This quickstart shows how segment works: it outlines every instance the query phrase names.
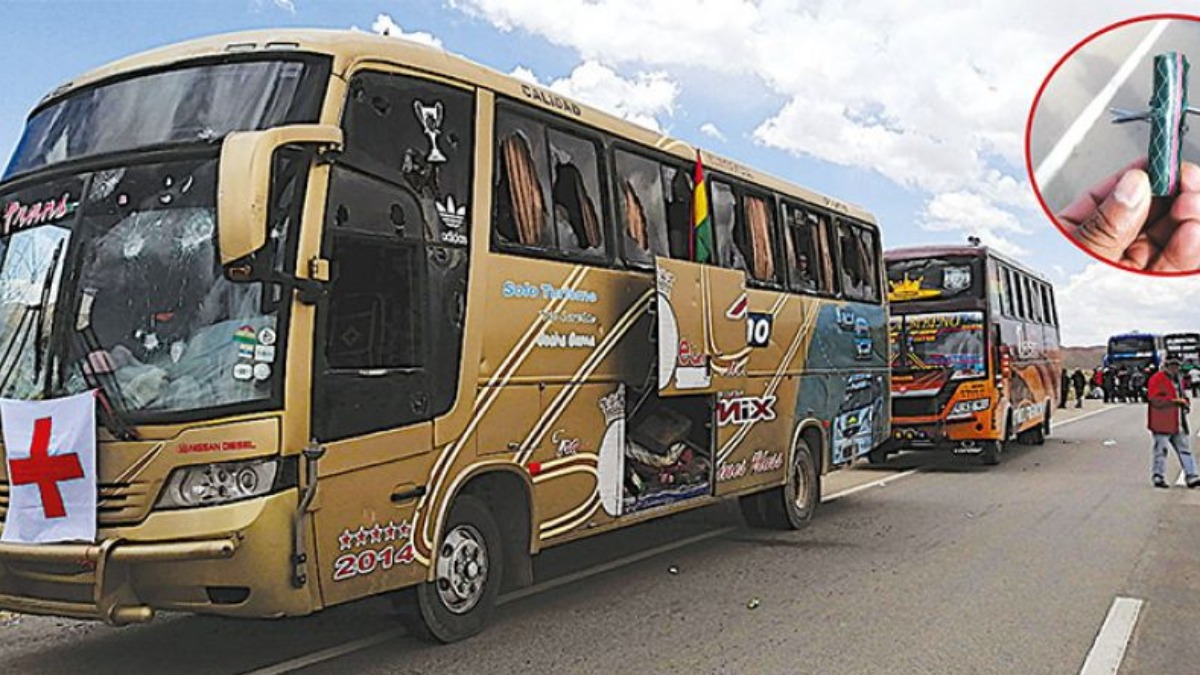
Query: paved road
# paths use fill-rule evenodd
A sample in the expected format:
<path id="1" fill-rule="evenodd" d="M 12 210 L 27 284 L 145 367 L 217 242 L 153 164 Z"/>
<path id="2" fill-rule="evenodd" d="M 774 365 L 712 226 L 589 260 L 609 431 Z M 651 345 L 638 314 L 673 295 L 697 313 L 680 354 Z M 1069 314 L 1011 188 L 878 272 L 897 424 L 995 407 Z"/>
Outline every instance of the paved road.
<path id="1" fill-rule="evenodd" d="M 1200 603 L 1200 491 L 1150 489 L 1142 406 L 1119 406 L 1060 427 L 1044 447 L 1018 447 L 997 467 L 981 467 L 964 458 L 919 454 L 897 456 L 883 469 L 863 467 L 829 480 L 829 494 L 897 475 L 887 486 L 866 488 L 824 504 L 813 526 L 801 533 L 760 532 L 741 527 L 734 509 L 724 505 L 548 552 L 538 562 L 539 579 L 561 578 L 672 540 L 694 543 L 505 604 L 490 631 L 465 643 L 435 648 L 415 641 L 396 628 L 386 601 L 367 601 L 304 619 L 258 623 L 172 615 L 149 625 L 122 629 L 26 616 L 0 624 L 0 672 L 40 673 L 63 672 L 279 672 L 305 665 L 315 673 L 608 673 L 634 670 L 655 673 L 1078 673 L 1116 596 L 1135 598 L 1143 603 L 1121 673 L 1195 672 L 1200 659 L 1194 619 Z"/>

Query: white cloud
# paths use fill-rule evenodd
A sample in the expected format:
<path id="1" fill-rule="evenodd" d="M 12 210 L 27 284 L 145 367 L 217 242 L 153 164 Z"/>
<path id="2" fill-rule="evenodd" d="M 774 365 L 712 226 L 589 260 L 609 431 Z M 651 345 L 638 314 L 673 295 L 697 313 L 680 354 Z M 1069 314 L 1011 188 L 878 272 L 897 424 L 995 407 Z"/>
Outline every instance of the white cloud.
<path id="1" fill-rule="evenodd" d="M 706 122 L 699 127 L 699 129 L 703 134 L 723 142 L 727 142 L 727 138 L 723 132 L 714 124 L 710 122 Z"/>
<path id="2" fill-rule="evenodd" d="M 388 15 L 380 13 L 371 26 L 371 31 L 380 35 L 404 39 L 438 49 L 444 49 L 442 41 L 428 32 L 418 32 L 408 33 Z"/>
<path id="3" fill-rule="evenodd" d="M 939 232 L 956 232 L 961 234 L 961 241 L 965 242 L 968 235 L 979 236 L 985 245 L 993 246 L 1003 252 L 1014 256 L 1025 255 L 1029 251 L 1013 240 L 1012 235 L 1028 235 L 1032 231 L 1025 226 L 1010 212 L 994 205 L 989 198 L 974 191 L 958 191 L 938 194 L 925 205 L 918 217 L 918 224 L 923 230 Z"/>
<path id="4" fill-rule="evenodd" d="M 1200 306 L 1200 277 L 1154 277 L 1125 272 L 1102 263 L 1091 263 L 1065 283 L 1057 286 L 1056 291 L 1062 327 L 1062 343 L 1068 345 L 1104 345 L 1108 336 L 1136 330 L 1158 333 L 1181 332 L 1195 332 L 1200 315 L 1195 308 Z"/>
<path id="5" fill-rule="evenodd" d="M 293 0 L 272 0 L 273 4 L 282 9 L 294 14 L 296 13 L 296 8 Z"/>
<path id="6" fill-rule="evenodd" d="M 596 61 L 585 61 L 575 68 L 568 76 L 543 85 L 554 91 L 656 131 L 662 131 L 662 119 L 672 115 L 680 86 L 663 72 L 640 72 L 629 78 L 624 78 L 611 68 Z M 528 68 L 519 67 L 510 74 L 515 77 L 533 83 L 541 84 L 535 74 Z"/>

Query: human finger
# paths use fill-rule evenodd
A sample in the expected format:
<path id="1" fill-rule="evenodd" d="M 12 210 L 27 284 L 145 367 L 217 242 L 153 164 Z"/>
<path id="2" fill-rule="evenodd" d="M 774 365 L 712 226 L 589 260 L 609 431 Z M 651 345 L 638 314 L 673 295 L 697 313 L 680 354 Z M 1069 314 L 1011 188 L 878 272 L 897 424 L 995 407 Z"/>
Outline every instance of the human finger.
<path id="1" fill-rule="evenodd" d="M 1149 269 L 1153 271 L 1164 272 L 1173 272 L 1196 271 L 1200 266 L 1200 220 L 1189 220 L 1180 223 L 1171 237 L 1158 256 L 1152 263 Z"/>
<path id="2" fill-rule="evenodd" d="M 1149 179 L 1145 171 L 1138 169 L 1131 169 L 1122 174 L 1113 187 L 1111 192 L 1100 201 L 1092 212 L 1078 220 L 1078 227 L 1069 233 L 1082 245 L 1101 258 L 1112 261 L 1120 260 L 1129 246 L 1141 232 L 1149 213 L 1151 199 Z M 1094 199 L 1099 195 L 1089 194 L 1088 199 Z"/>
<path id="3" fill-rule="evenodd" d="M 1112 192 L 1116 184 L 1125 173 L 1132 169 L 1146 169 L 1148 162 L 1146 157 L 1141 157 L 1127 165 L 1110 176 L 1096 183 L 1072 203 L 1057 214 L 1058 220 L 1067 220 L 1073 225 L 1078 226 L 1080 222 L 1089 216 Z"/>
<path id="4" fill-rule="evenodd" d="M 1162 248 L 1154 243 L 1144 232 L 1136 238 L 1127 248 L 1118 264 L 1123 267 L 1134 270 L 1146 270 Z"/>

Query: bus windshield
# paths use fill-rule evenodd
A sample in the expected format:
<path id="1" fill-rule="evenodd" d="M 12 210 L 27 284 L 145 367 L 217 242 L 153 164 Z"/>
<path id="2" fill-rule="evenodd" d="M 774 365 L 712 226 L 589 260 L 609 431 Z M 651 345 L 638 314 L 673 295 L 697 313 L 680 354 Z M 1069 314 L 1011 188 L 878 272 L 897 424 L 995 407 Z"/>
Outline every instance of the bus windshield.
<path id="1" fill-rule="evenodd" d="M 6 171 L 5 178 L 64 161 L 146 147 L 189 142 L 216 142 L 230 132 L 261 129 L 281 124 L 315 121 L 325 80 L 315 60 L 289 60 L 275 59 L 186 66 L 85 88 L 36 111 L 31 116 Z"/>
<path id="2" fill-rule="evenodd" d="M 1153 356 L 1155 349 L 1154 338 L 1148 335 L 1136 336 L 1131 335 L 1115 337 L 1110 339 L 1108 348 L 1111 355 L 1118 357 L 1148 358 Z"/>
<path id="3" fill-rule="evenodd" d="M 894 303 L 921 300 L 934 300 L 952 298 L 982 298 L 983 286 L 977 259 L 963 256 L 950 257 L 937 257 L 906 260 L 890 260 L 887 265 L 889 285 L 889 301 Z"/>
<path id="4" fill-rule="evenodd" d="M 236 284 L 223 279 L 215 251 L 216 158 L 122 166 L 0 193 L 3 215 L 0 251 L 0 397 L 27 400 L 77 393 L 100 386 L 129 413 L 169 413 L 262 400 L 270 396 L 275 354 L 276 311 L 264 311 L 260 284 Z"/>
<path id="5" fill-rule="evenodd" d="M 942 370 L 950 372 L 950 379 L 958 380 L 985 376 L 986 372 L 986 358 L 983 313 L 978 311 L 967 311 L 893 316 L 889 330 L 893 371 L 899 373 Z"/>

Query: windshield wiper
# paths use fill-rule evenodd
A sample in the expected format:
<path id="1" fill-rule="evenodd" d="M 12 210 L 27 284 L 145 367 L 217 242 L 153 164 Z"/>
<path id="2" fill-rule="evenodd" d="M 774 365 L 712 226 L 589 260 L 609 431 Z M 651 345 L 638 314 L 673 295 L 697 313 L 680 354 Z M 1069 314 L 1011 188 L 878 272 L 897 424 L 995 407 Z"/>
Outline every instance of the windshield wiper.
<path id="1" fill-rule="evenodd" d="M 88 387 L 97 391 L 98 411 L 101 424 L 117 439 L 123 441 L 137 441 L 139 437 L 134 429 L 126 420 L 128 413 L 128 403 L 112 368 L 111 357 L 101 346 L 92 329 L 89 325 L 76 331 L 76 335 L 80 340 L 84 348 L 83 362 L 80 367 L 84 380 Z M 92 355 L 102 355 L 108 361 L 102 371 L 92 361 Z"/>

